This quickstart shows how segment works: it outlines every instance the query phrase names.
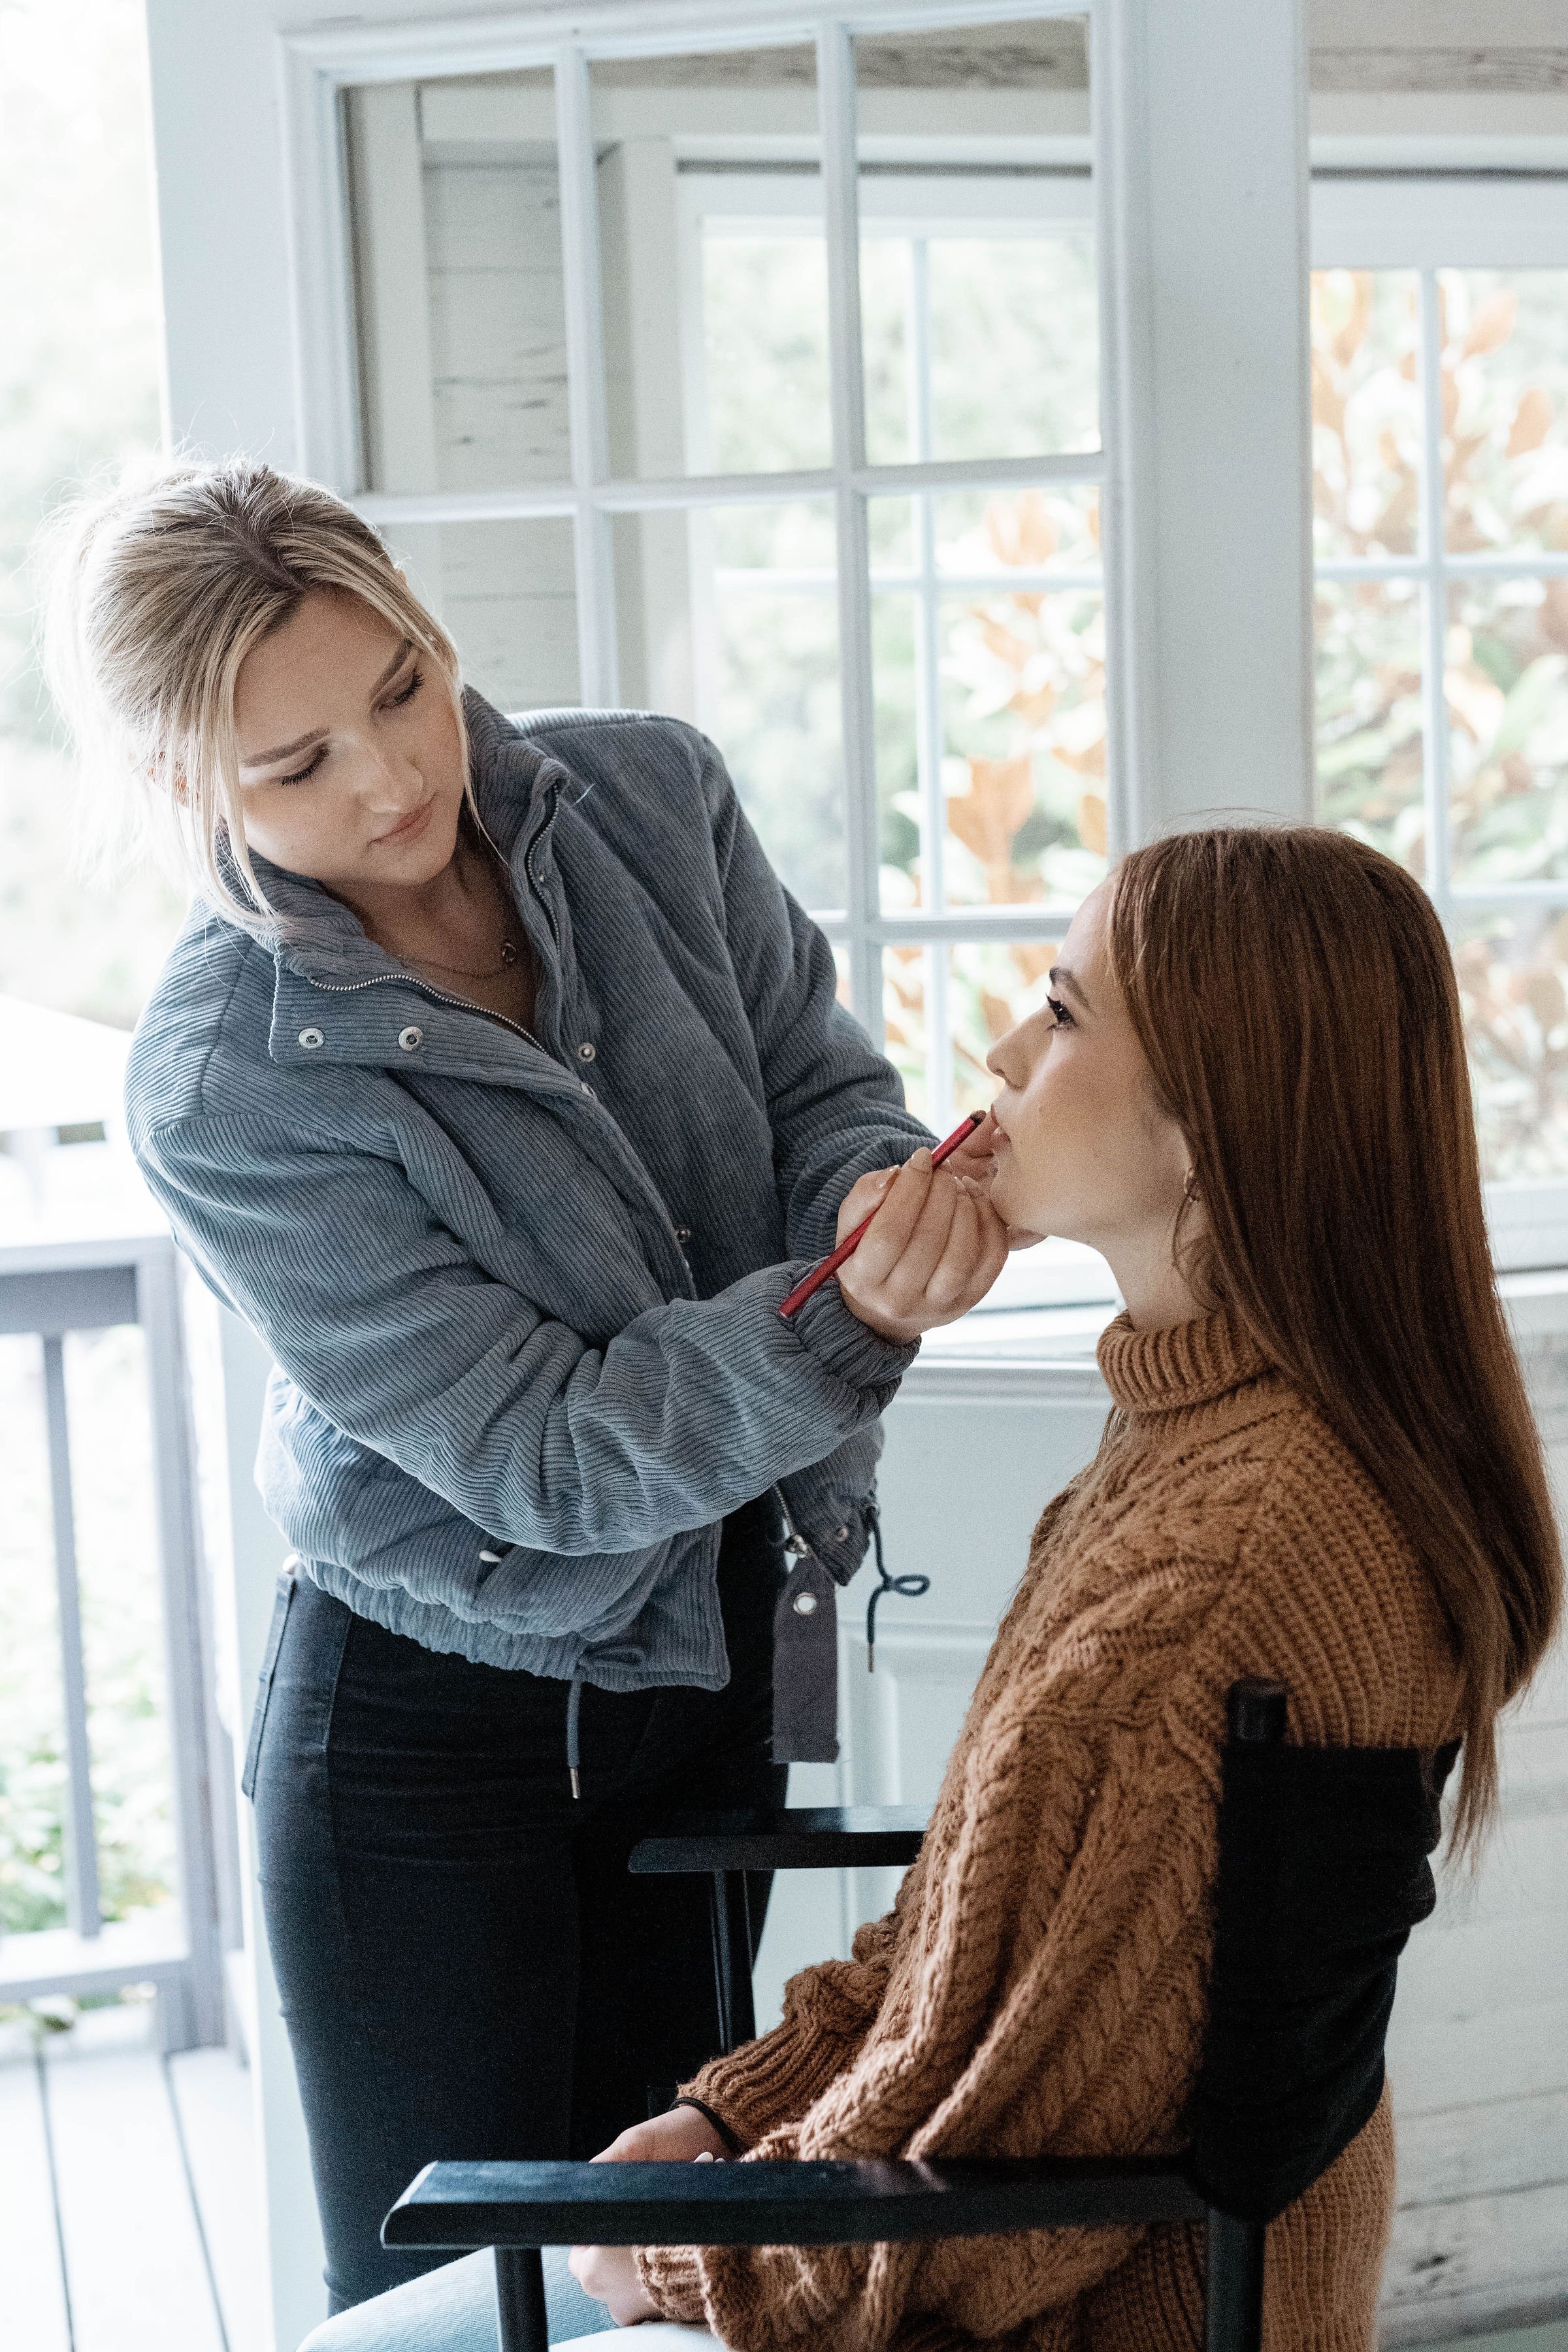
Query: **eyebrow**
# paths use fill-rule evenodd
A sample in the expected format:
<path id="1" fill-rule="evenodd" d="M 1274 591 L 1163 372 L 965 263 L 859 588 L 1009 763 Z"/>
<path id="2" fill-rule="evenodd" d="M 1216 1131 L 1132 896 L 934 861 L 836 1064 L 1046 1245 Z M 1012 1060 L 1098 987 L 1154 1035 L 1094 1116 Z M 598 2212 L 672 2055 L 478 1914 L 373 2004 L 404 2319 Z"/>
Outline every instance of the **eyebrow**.
<path id="1" fill-rule="evenodd" d="M 1077 997 L 1082 1004 L 1089 1006 L 1089 1000 L 1082 987 L 1069 968 L 1062 965 L 1052 965 L 1047 976 L 1051 986 L 1064 989 Z"/>
<path id="2" fill-rule="evenodd" d="M 247 768 L 259 768 L 295 755 L 322 739 L 329 730 L 319 727 L 289 743 L 258 754 L 241 754 L 240 766 Z M 393 657 L 370 691 L 372 700 L 384 690 L 395 676 L 413 649 L 413 641 L 404 638 Z"/>

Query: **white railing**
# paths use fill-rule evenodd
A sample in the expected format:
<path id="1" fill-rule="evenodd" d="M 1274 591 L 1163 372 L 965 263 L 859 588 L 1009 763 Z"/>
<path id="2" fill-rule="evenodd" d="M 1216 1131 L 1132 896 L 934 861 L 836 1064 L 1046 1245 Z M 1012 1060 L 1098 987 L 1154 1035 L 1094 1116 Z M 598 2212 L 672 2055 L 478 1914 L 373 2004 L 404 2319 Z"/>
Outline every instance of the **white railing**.
<path id="1" fill-rule="evenodd" d="M 0 1942 L 0 2002 L 20 2003 L 53 1993 L 100 1994 L 142 1983 L 154 1987 L 159 2040 L 167 2052 L 226 2039 L 223 1953 L 235 1905 L 234 1803 L 226 1738 L 215 1709 L 210 1613 L 200 1531 L 195 1450 L 176 1253 L 166 1235 L 0 1248 L 0 1334 L 35 1334 L 41 1354 L 61 1671 L 67 1788 L 64 1810 L 65 1927 L 10 1935 Z M 101 1910 L 64 1346 L 67 1334 L 134 1324 L 144 1333 L 177 1879 L 177 1901 L 126 1921 L 104 1920 Z"/>

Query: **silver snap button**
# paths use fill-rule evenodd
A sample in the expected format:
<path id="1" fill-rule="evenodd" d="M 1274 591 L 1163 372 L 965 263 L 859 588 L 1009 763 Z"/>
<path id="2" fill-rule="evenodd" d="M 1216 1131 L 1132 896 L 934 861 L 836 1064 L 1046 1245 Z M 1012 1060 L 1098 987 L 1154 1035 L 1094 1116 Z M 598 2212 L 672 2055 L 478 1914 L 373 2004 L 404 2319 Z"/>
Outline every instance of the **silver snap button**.
<path id="1" fill-rule="evenodd" d="M 689 1241 L 691 1237 L 692 1229 L 685 1225 L 678 1225 L 674 1229 L 678 1241 L 683 1244 Z"/>
<path id="2" fill-rule="evenodd" d="M 815 1613 L 817 1607 L 816 1596 L 809 1591 L 802 1591 L 796 1595 L 792 1604 L 795 1613 L 807 1616 Z"/>
<path id="3" fill-rule="evenodd" d="M 579 1057 L 585 1062 L 591 1062 L 596 1058 L 596 1048 L 591 1041 L 585 1041 L 579 1045 Z"/>
<path id="4" fill-rule="evenodd" d="M 419 1026 L 409 1024 L 399 1033 L 397 1042 L 402 1051 L 412 1052 L 417 1050 L 423 1042 L 423 1032 Z"/>
<path id="5" fill-rule="evenodd" d="M 303 1048 L 310 1050 L 320 1048 L 324 1045 L 324 1034 L 319 1027 L 308 1026 L 299 1033 L 298 1043 Z"/>

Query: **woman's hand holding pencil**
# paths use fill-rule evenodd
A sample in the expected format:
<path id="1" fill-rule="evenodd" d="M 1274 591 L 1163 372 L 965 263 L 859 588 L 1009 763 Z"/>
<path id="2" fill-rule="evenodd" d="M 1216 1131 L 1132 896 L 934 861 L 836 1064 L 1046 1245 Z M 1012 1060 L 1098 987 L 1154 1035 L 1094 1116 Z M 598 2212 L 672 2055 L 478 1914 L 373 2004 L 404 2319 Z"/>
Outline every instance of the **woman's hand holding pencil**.
<path id="1" fill-rule="evenodd" d="M 920 1150 L 900 1169 L 878 1171 L 859 1180 L 840 1206 L 837 1225 L 839 1247 L 863 1224 L 863 1235 L 835 1270 L 843 1297 L 859 1319 L 888 1339 L 904 1344 L 929 1329 L 955 1320 L 984 1297 L 1007 1257 L 1008 1232 L 989 1203 L 988 1122 L 969 1121 L 942 1146 Z M 791 1297 L 804 1303 L 805 1283 Z"/>

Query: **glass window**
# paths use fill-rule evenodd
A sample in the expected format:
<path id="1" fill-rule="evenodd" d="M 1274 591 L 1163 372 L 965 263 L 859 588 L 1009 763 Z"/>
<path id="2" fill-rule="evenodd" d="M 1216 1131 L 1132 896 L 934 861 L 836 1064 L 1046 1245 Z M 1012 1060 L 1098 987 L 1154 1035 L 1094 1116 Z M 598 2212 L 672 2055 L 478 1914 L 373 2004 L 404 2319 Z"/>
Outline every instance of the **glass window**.
<path id="1" fill-rule="evenodd" d="M 1010 1016 L 1032 1007 L 1055 940 L 1104 871 L 1114 824 L 1101 533 L 1100 355 L 1086 20 L 1064 17 L 882 32 L 851 41 L 852 107 L 826 111 L 816 44 L 743 46 L 351 89 L 346 101 L 360 372 L 363 502 L 457 642 L 468 677 L 509 711 L 609 698 L 695 720 L 720 743 L 764 845 L 788 887 L 826 922 L 857 1010 L 904 1072 L 911 1100 L 939 1127 L 989 1092 L 984 1056 Z M 852 191 L 855 235 L 829 247 L 827 190 Z M 860 348 L 835 339 L 859 298 Z M 569 299 L 580 266 L 598 301 Z"/>
<path id="2" fill-rule="evenodd" d="M 1321 271 L 1312 281 L 1313 484 L 1317 549 L 1318 777 L 1321 814 L 1400 858 L 1432 891 L 1454 941 L 1467 1018 L 1484 1172 L 1496 1184 L 1568 1175 L 1568 1124 L 1562 1072 L 1568 1052 L 1560 931 L 1568 920 L 1568 269 L 1426 268 Z"/>

